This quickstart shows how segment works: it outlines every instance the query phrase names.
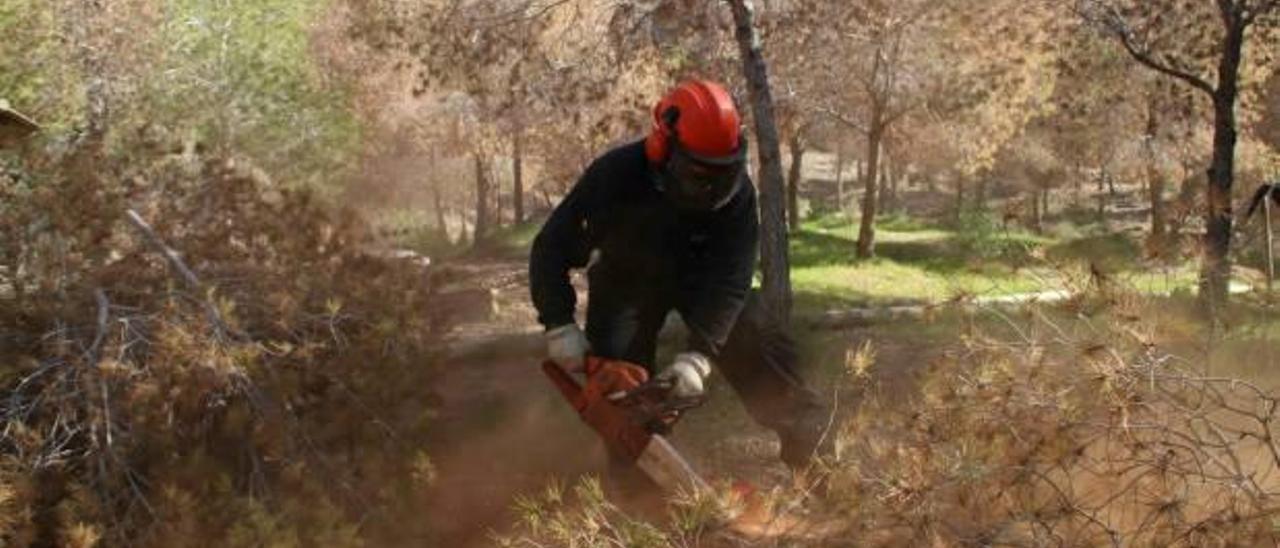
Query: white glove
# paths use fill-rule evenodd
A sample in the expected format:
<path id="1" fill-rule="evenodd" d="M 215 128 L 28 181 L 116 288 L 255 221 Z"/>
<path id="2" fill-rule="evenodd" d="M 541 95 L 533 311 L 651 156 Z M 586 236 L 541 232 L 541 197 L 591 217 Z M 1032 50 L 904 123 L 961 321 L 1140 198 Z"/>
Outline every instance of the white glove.
<path id="1" fill-rule="evenodd" d="M 705 392 L 704 381 L 710 373 L 711 369 L 709 358 L 697 352 L 685 352 L 677 355 L 671 364 L 656 376 L 655 379 L 672 383 L 671 395 L 678 398 L 694 398 L 703 396 Z"/>
<path id="2" fill-rule="evenodd" d="M 544 335 L 546 340 L 549 359 L 571 372 L 577 372 L 583 369 L 585 355 L 590 351 L 590 346 L 585 336 L 576 324 L 571 323 L 562 326 L 547 330 Z"/>

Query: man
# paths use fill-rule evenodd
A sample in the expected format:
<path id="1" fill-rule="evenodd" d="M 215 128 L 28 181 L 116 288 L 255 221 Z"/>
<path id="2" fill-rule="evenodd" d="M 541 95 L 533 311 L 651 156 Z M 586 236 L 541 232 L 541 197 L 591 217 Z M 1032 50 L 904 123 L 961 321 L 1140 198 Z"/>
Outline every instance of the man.
<path id="1" fill-rule="evenodd" d="M 794 470 L 806 467 L 827 430 L 828 417 L 823 406 L 796 373 L 793 341 L 771 321 L 750 289 L 758 244 L 757 196 L 746 174 L 747 147 L 733 100 L 718 83 L 691 80 L 675 88 L 654 107 L 652 128 L 646 139 L 616 148 L 594 161 L 548 219 L 534 242 L 530 262 L 531 294 L 545 332 L 549 357 L 567 369 L 580 368 L 585 353 L 637 363 L 654 373 L 657 336 L 670 310 L 678 311 L 690 331 L 688 347 L 657 372 L 656 378 L 671 381 L 675 397 L 701 396 L 713 362 L 744 401 L 754 420 L 779 433 L 782 460 Z M 569 270 L 588 266 L 589 293 L 585 335 L 575 322 L 576 295 L 569 279 Z"/>

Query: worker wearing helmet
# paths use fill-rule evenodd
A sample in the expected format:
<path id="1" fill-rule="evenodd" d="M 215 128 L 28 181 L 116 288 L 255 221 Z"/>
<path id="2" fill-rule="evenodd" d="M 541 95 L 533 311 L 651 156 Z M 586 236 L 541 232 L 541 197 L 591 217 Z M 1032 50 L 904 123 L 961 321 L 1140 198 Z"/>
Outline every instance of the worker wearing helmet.
<path id="1" fill-rule="evenodd" d="M 794 469 L 806 466 L 824 435 L 828 418 L 822 405 L 795 372 L 794 344 L 784 331 L 770 322 L 750 288 L 759 245 L 756 193 L 746 173 L 747 147 L 738 113 L 729 94 L 716 82 L 692 81 L 679 85 L 654 107 L 652 128 L 646 139 L 615 148 L 594 161 L 548 219 L 533 243 L 530 264 L 531 294 L 545 329 L 550 359 L 571 370 L 580 366 L 585 353 L 632 362 L 657 372 L 656 377 L 671 382 L 675 396 L 701 396 L 713 362 L 741 397 L 755 420 L 780 434 L 782 460 Z M 689 346 L 670 363 L 655 368 L 656 339 L 669 311 L 677 311 L 690 331 Z M 571 269 L 589 266 L 585 334 L 575 322 L 576 294 L 568 276 Z"/>

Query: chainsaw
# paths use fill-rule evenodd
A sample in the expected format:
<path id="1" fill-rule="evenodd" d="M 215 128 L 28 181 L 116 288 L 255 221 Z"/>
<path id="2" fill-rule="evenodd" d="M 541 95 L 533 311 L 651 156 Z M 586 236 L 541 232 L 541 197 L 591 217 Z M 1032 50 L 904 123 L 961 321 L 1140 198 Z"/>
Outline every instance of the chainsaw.
<path id="1" fill-rule="evenodd" d="M 646 369 L 631 363 L 588 356 L 585 362 L 585 381 L 580 383 L 573 375 L 551 360 L 543 363 L 543 371 L 588 425 L 598 433 L 611 453 L 632 462 L 667 493 L 713 494 L 712 489 L 665 437 L 682 413 L 702 403 L 702 398 L 673 398 L 670 383 L 648 377 Z M 751 539 L 782 538 L 830 538 L 840 531 L 838 524 L 813 522 L 801 516 L 789 515 L 771 507 L 753 484 L 736 480 L 729 489 L 730 501 L 735 500 L 740 505 L 727 525 L 728 529 Z"/>
<path id="2" fill-rule="evenodd" d="M 585 381 L 581 383 L 569 372 L 553 361 L 543 362 L 543 371 L 584 421 L 603 439 L 608 450 L 617 457 L 633 463 L 661 488 L 669 492 L 689 491 L 706 493 L 711 491 L 707 483 L 665 437 L 684 412 L 701 404 L 703 398 L 678 398 L 673 396 L 671 382 L 649 378 L 648 372 L 642 367 L 628 362 L 588 356 L 585 361 Z"/>

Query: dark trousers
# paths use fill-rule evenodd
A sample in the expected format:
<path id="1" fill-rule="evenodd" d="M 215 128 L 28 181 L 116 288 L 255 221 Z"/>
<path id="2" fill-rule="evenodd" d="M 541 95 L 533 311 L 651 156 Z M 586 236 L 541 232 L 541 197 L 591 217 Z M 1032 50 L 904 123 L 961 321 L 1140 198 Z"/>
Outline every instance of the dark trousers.
<path id="1" fill-rule="evenodd" d="M 819 422 L 826 423 L 826 409 L 815 392 L 808 388 L 797 372 L 797 356 L 794 340 L 781 328 L 770 321 L 757 294 L 753 292 L 749 297 L 723 348 L 710 358 L 717 369 L 741 398 L 748 412 L 757 423 L 778 433 L 782 442 L 782 458 L 788 465 L 801 466 L 809 454 L 788 454 L 791 442 L 790 453 L 803 453 L 811 450 L 813 432 Z M 656 291 L 638 299 L 634 292 L 624 295 L 610 291 L 607 285 L 593 283 L 588 306 L 586 332 L 595 355 L 637 363 L 654 372 L 657 338 L 669 311 L 677 308 L 672 300 Z"/>

